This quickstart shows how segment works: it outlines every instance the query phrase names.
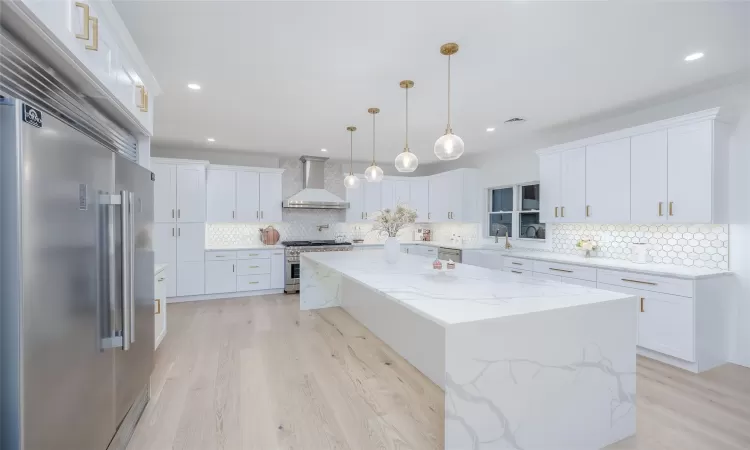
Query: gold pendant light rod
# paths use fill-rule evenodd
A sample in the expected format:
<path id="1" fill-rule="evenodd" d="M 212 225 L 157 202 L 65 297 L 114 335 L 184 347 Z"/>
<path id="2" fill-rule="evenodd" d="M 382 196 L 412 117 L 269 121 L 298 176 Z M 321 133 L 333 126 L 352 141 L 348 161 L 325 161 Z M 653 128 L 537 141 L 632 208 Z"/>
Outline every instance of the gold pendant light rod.
<path id="1" fill-rule="evenodd" d="M 408 135 L 408 117 L 409 119 L 408 111 L 409 113 L 408 106 L 408 95 L 409 89 L 414 87 L 414 82 L 411 80 L 404 80 L 400 82 L 400 87 L 405 89 L 406 93 L 405 98 L 405 109 L 406 113 L 405 122 L 406 131 L 405 140 L 405 151 L 409 152 Z"/>
<path id="2" fill-rule="evenodd" d="M 353 133 L 357 128 L 354 126 L 349 126 L 346 128 L 350 133 L 350 175 L 353 175 Z"/>
<path id="3" fill-rule="evenodd" d="M 451 55 L 457 53 L 459 48 L 457 43 L 448 43 L 441 46 L 440 50 L 441 54 L 448 56 L 448 121 L 446 130 L 446 134 L 452 133 L 451 122 Z"/>
<path id="4" fill-rule="evenodd" d="M 368 109 L 368 113 L 372 114 L 373 120 L 373 145 L 372 162 L 372 166 L 376 165 L 375 160 L 375 115 L 379 113 L 381 109 L 374 107 Z"/>

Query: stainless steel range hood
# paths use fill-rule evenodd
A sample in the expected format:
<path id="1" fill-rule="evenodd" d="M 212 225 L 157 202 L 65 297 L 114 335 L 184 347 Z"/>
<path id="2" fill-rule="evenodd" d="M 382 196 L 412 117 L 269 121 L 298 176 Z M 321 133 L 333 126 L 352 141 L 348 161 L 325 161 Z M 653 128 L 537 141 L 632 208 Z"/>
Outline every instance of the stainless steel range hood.
<path id="1" fill-rule="evenodd" d="M 285 208 L 329 209 L 348 209 L 350 204 L 332 193 L 324 189 L 324 165 L 328 158 L 312 156 L 303 156 L 299 159 L 303 162 L 303 189 L 285 200 L 282 205 Z"/>

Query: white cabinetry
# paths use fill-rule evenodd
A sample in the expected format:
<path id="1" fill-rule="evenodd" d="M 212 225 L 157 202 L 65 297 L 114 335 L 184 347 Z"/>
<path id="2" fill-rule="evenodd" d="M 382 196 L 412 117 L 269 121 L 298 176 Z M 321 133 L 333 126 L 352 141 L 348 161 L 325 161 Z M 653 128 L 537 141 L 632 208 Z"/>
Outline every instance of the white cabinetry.
<path id="1" fill-rule="evenodd" d="M 394 209 L 396 205 L 395 194 L 394 192 L 395 188 L 395 181 L 390 179 L 385 179 L 380 182 L 381 188 L 381 209 Z"/>
<path id="2" fill-rule="evenodd" d="M 618 140 L 587 146 L 585 152 L 586 157 L 585 164 L 585 211 L 586 221 L 600 223 L 629 223 L 630 216 L 630 137 Z"/>
<path id="3" fill-rule="evenodd" d="M 205 264 L 206 294 L 221 294 L 256 291 L 272 289 L 283 289 L 285 281 L 284 276 L 285 262 L 283 250 L 256 250 L 227 251 L 205 251 Z"/>
<path id="4" fill-rule="evenodd" d="M 653 223 L 668 222 L 684 224 L 701 223 L 728 223 L 728 151 L 726 126 L 717 120 L 718 108 L 631 128 L 562 145 L 540 151 L 541 218 L 544 222 Z"/>
<path id="5" fill-rule="evenodd" d="M 210 168 L 207 171 L 207 182 L 206 186 L 207 192 L 207 222 L 230 222 L 235 221 L 237 213 L 236 184 L 236 172 L 229 170 L 222 170 Z"/>
<path id="6" fill-rule="evenodd" d="M 502 269 L 504 266 L 502 253 L 492 250 L 462 250 L 462 263 L 482 267 L 493 269 Z"/>
<path id="7" fill-rule="evenodd" d="M 417 214 L 416 222 L 421 223 L 428 222 L 429 219 L 428 215 L 429 211 L 429 180 L 426 178 L 416 178 L 408 181 L 409 185 L 410 197 L 409 204 L 412 209 L 416 210 Z"/>
<path id="8" fill-rule="evenodd" d="M 365 182 L 364 180 L 360 179 L 360 186 L 356 188 L 346 188 L 346 201 L 349 202 L 349 207 L 346 211 L 346 222 L 360 222 L 364 221 L 364 197 L 363 186 Z"/>
<path id="9" fill-rule="evenodd" d="M 380 183 L 371 183 L 364 181 L 366 182 L 361 183 L 360 188 L 363 192 L 363 207 L 364 219 L 370 221 L 374 220 L 376 215 L 382 208 L 382 192 Z"/>
<path id="10" fill-rule="evenodd" d="M 260 220 L 260 177 L 257 172 L 247 171 L 232 171 L 231 179 L 235 181 L 231 188 L 236 192 L 233 196 L 236 202 L 235 208 L 237 212 L 235 216 L 229 221 L 248 222 L 256 222 Z M 280 209 L 281 203 L 279 202 L 278 208 Z M 208 220 L 212 222 L 215 220 Z"/>
<path id="11" fill-rule="evenodd" d="M 271 252 L 270 262 L 271 270 L 270 289 L 283 289 L 285 286 L 285 259 L 283 250 L 275 250 Z"/>
<path id="12" fill-rule="evenodd" d="M 154 285 L 155 289 L 154 296 L 154 326 L 155 348 L 157 348 L 165 336 L 167 331 L 167 306 L 166 301 L 167 295 L 166 290 L 167 280 L 166 269 L 154 275 Z"/>
<path id="13" fill-rule="evenodd" d="M 231 166 L 219 166 L 213 165 L 208 168 L 207 199 L 208 222 L 212 223 L 223 222 L 280 222 L 282 214 L 282 175 L 283 169 L 272 169 Z"/>
<path id="14" fill-rule="evenodd" d="M 210 261 L 205 261 L 206 294 L 214 294 L 232 292 L 236 292 L 237 262 L 233 260 L 221 261 L 216 260 Z"/>
<path id="15" fill-rule="evenodd" d="M 151 169 L 155 176 L 154 189 L 154 221 L 158 223 L 161 222 L 174 222 L 176 215 L 176 199 L 177 195 L 176 188 L 176 166 L 172 164 L 152 163 Z"/>
<path id="16" fill-rule="evenodd" d="M 176 216 L 177 222 L 206 222 L 206 170 L 204 165 L 176 165 L 176 200 L 177 212 Z"/>
<path id="17" fill-rule="evenodd" d="M 283 200 L 282 185 L 282 170 L 278 172 L 261 172 L 259 176 L 259 201 L 261 220 L 265 222 L 282 222 L 282 204 Z M 240 195 L 243 192 L 239 191 Z"/>

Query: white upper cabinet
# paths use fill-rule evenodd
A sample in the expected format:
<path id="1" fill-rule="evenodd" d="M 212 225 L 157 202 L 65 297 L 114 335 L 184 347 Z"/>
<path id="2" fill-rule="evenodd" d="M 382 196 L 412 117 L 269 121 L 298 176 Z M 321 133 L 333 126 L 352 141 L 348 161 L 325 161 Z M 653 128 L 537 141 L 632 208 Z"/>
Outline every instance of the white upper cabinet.
<path id="1" fill-rule="evenodd" d="M 364 192 L 363 188 L 365 181 L 361 179 L 360 187 L 354 188 L 346 188 L 346 201 L 349 202 L 349 207 L 346 211 L 346 222 L 360 222 L 364 221 Z"/>
<path id="2" fill-rule="evenodd" d="M 235 172 L 230 170 L 222 170 L 209 168 L 207 171 L 207 201 L 206 205 L 208 222 L 231 222 L 235 220 L 237 214 L 236 201 L 236 183 Z"/>
<path id="3" fill-rule="evenodd" d="M 176 218 L 177 222 L 206 222 L 206 168 L 202 165 L 176 165 L 176 201 L 177 211 Z"/>
<path id="4" fill-rule="evenodd" d="M 720 109 L 716 108 L 561 145 L 540 151 L 541 218 L 543 222 L 656 223 L 707 224 L 728 222 L 728 151 L 726 126 L 715 119 Z"/>
<path id="5" fill-rule="evenodd" d="M 416 210 L 417 214 L 417 218 L 416 221 L 422 223 L 428 222 L 429 204 L 429 180 L 425 178 L 417 178 L 419 179 L 408 180 L 410 197 L 409 204 L 412 209 Z"/>
<path id="6" fill-rule="evenodd" d="M 396 205 L 395 196 L 394 197 L 395 180 L 385 179 L 380 182 L 381 188 L 381 209 L 394 209 Z"/>
<path id="7" fill-rule="evenodd" d="M 561 202 L 561 153 L 553 153 L 551 154 L 540 155 L 540 221 L 543 223 L 550 223 L 559 221 L 559 213 Z"/>
<path id="8" fill-rule="evenodd" d="M 630 188 L 631 196 L 630 210 L 632 223 L 659 223 L 667 220 L 667 188 L 668 158 L 667 153 L 668 143 L 668 130 L 661 130 L 632 137 L 631 142 Z"/>
<path id="9" fill-rule="evenodd" d="M 236 176 L 236 184 L 232 186 L 236 193 L 235 197 L 236 201 L 236 215 L 229 221 L 248 222 L 256 222 L 261 220 L 260 213 L 260 176 L 257 172 L 245 171 L 232 171 Z M 281 208 L 280 202 L 277 208 Z M 209 219 L 209 223 L 214 221 Z"/>
<path id="10" fill-rule="evenodd" d="M 448 184 L 444 182 L 445 176 L 444 174 L 437 174 L 429 177 L 429 205 L 428 218 L 430 222 L 441 222 L 448 221 L 449 213 L 449 209 L 446 188 Z"/>
<path id="11" fill-rule="evenodd" d="M 250 168 L 235 166 L 221 166 L 211 165 L 208 171 L 207 196 L 208 223 L 231 222 L 280 222 L 282 217 L 282 195 L 281 182 L 283 169 L 272 169 Z"/>
<path id="12" fill-rule="evenodd" d="M 176 166 L 171 164 L 153 163 L 151 169 L 155 176 L 154 187 L 154 222 L 159 223 L 165 223 L 174 222 L 176 218 Z"/>
<path id="13" fill-rule="evenodd" d="M 394 183 L 394 190 L 393 194 L 394 202 L 394 206 L 398 206 L 400 204 L 411 207 L 414 210 L 414 206 L 411 204 L 410 181 L 406 180 L 395 180 Z"/>
<path id="14" fill-rule="evenodd" d="M 260 194 L 259 199 L 261 220 L 268 222 L 282 222 L 282 204 L 283 200 L 282 185 L 282 173 L 278 172 L 262 172 L 260 175 Z"/>
<path id="15" fill-rule="evenodd" d="M 587 221 L 599 223 L 628 223 L 630 219 L 630 137 L 619 140 L 592 145 L 586 147 L 585 177 L 585 198 L 586 204 L 585 215 Z"/>
<path id="16" fill-rule="evenodd" d="M 382 198 L 381 183 L 371 183 L 364 180 L 360 185 L 360 187 L 363 191 L 363 203 L 364 219 L 368 221 L 374 220 L 376 215 L 382 208 Z"/>
<path id="17" fill-rule="evenodd" d="M 713 164 L 713 131 L 712 122 L 705 121 L 700 123 L 670 128 L 668 132 L 668 171 L 667 175 L 668 191 L 667 220 L 676 223 L 712 223 L 712 211 L 713 174 L 711 168 Z"/>
<path id="18" fill-rule="evenodd" d="M 586 148 L 582 148 L 567 150 L 561 154 L 560 193 L 560 221 L 564 222 L 579 223 L 585 221 L 586 189 Z"/>

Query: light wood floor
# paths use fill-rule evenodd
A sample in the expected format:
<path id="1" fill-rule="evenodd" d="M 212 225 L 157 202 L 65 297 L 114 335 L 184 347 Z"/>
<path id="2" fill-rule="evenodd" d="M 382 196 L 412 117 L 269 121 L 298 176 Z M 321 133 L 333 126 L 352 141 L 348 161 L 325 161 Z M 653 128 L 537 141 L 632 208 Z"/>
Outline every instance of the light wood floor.
<path id="1" fill-rule="evenodd" d="M 444 417 L 442 391 L 341 309 L 334 308 L 312 313 L 299 311 L 299 296 L 272 295 L 268 296 L 169 305 L 168 333 L 156 354 L 152 397 L 127 450 L 210 449 L 306 449 L 313 450 L 342 449 L 442 449 Z M 641 357 L 638 361 L 637 437 L 617 444 L 613 449 L 717 450 L 750 448 L 750 369 L 727 365 L 697 376 Z"/>

